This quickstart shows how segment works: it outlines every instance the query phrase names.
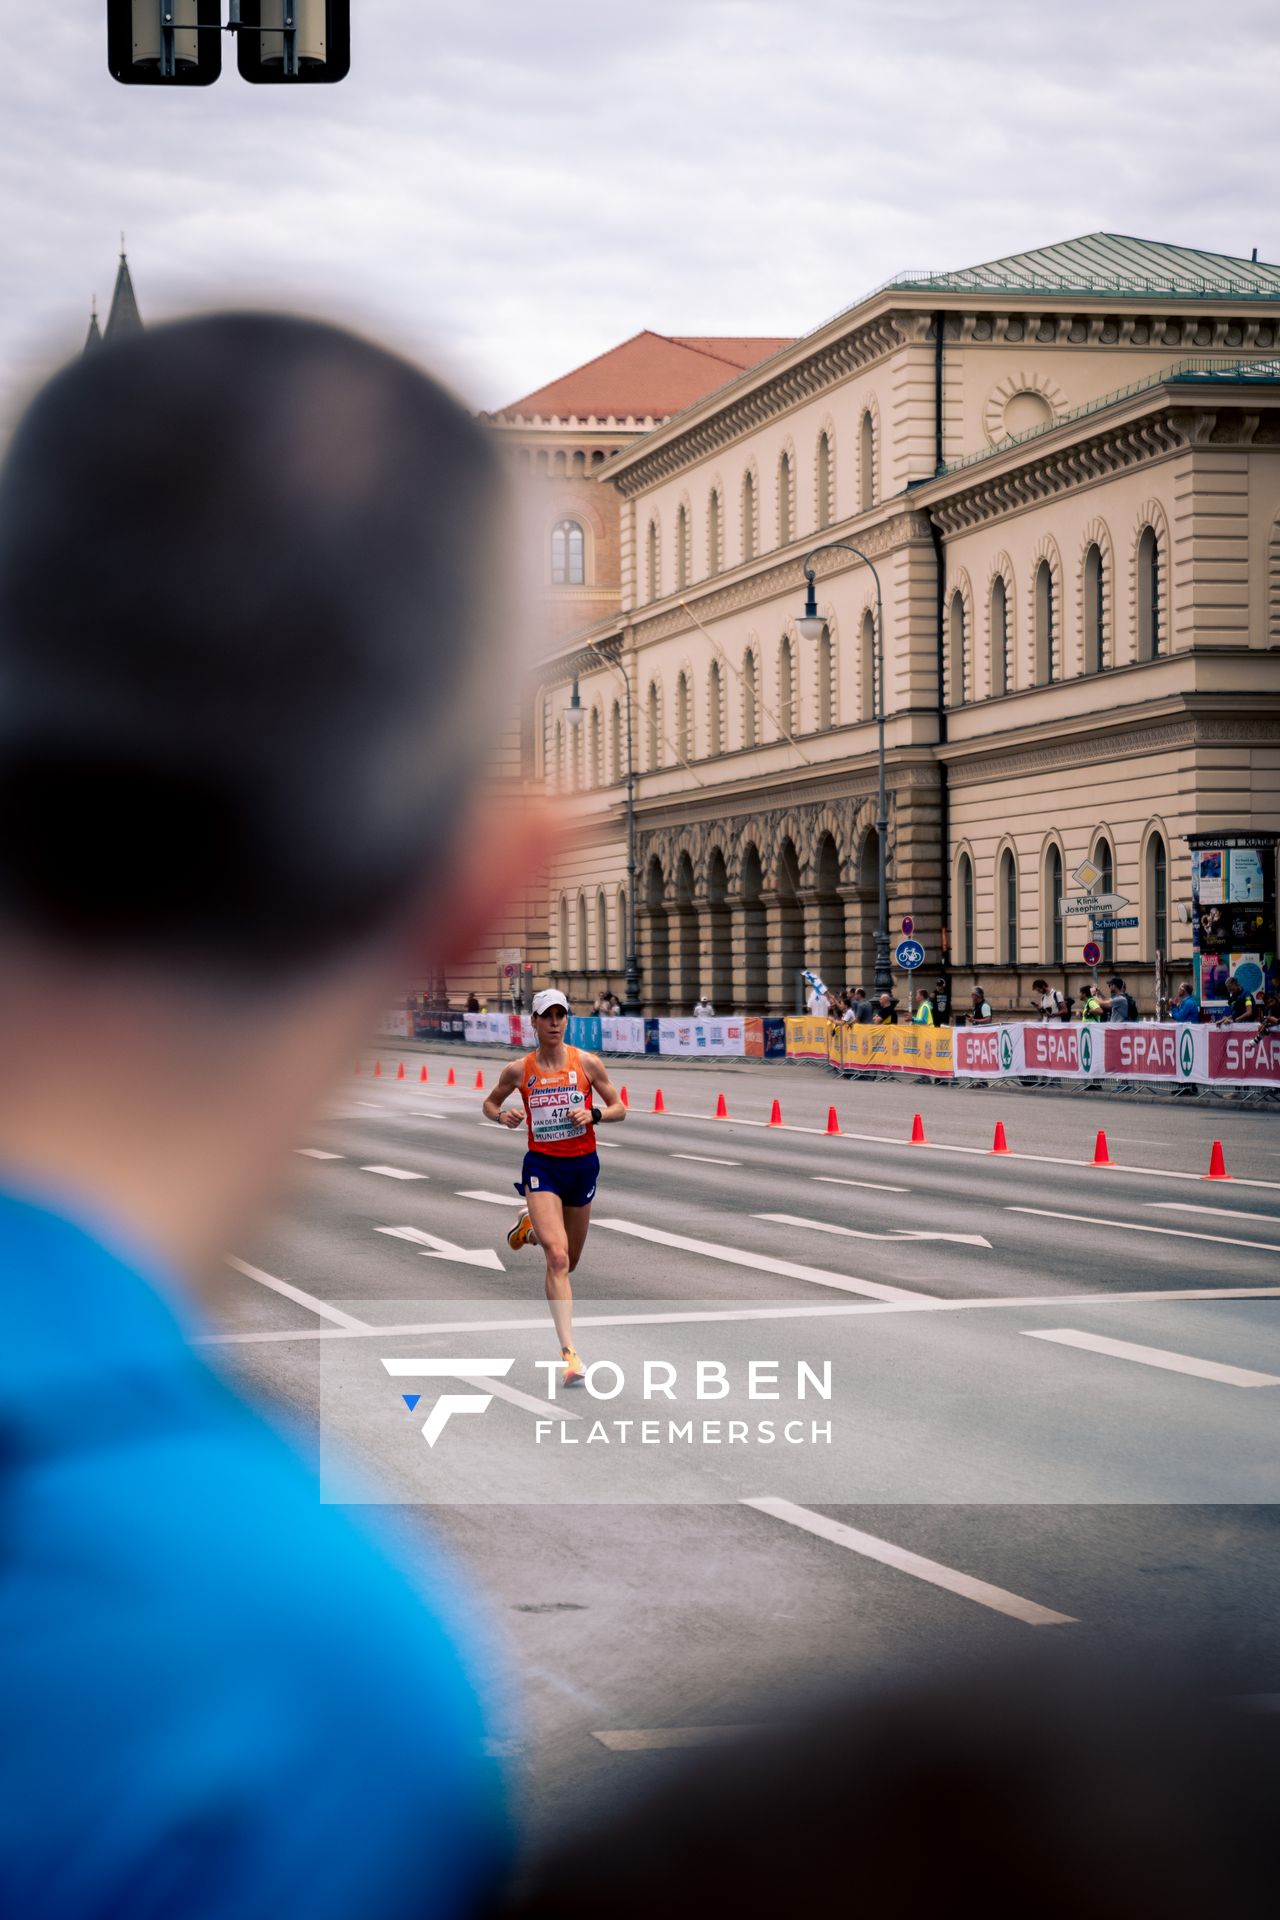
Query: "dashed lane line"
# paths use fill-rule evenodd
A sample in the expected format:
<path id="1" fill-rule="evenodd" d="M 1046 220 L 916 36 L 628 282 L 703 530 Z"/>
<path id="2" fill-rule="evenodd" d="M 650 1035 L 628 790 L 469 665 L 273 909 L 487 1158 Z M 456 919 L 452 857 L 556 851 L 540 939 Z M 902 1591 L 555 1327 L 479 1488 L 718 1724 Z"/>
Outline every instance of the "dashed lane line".
<path id="1" fill-rule="evenodd" d="M 429 1177 L 421 1172 L 402 1169 L 387 1165 L 372 1164 L 360 1167 L 360 1170 L 399 1180 L 411 1181 L 424 1180 Z"/>
<path id="2" fill-rule="evenodd" d="M 910 1188 L 882 1183 L 835 1176 L 809 1176 L 813 1181 L 828 1184 L 837 1184 L 857 1188 L 902 1194 L 911 1192 Z"/>
<path id="3" fill-rule="evenodd" d="M 980 1247 L 990 1250 L 992 1243 L 983 1236 L 907 1229 L 893 1229 L 887 1232 L 851 1228 L 847 1226 L 814 1220 L 779 1212 L 760 1212 L 751 1217 L 774 1223 L 841 1236 L 899 1244 L 922 1241 L 942 1241 Z"/>
<path id="4" fill-rule="evenodd" d="M 592 1222 L 597 1228 L 617 1232 L 677 1250 L 687 1251 L 730 1264 L 856 1294 L 880 1301 L 913 1301 L 929 1297 L 916 1292 L 864 1279 L 843 1276 L 808 1266 L 657 1229 L 620 1219 L 597 1219 Z"/>
<path id="5" fill-rule="evenodd" d="M 1200 1215 L 1208 1215 L 1227 1220 L 1257 1221 L 1280 1227 L 1280 1216 L 1242 1211 L 1214 1206 L 1182 1202 L 1147 1202 L 1148 1207 Z"/>
<path id="6" fill-rule="evenodd" d="M 307 1147 L 293 1149 L 294 1153 L 301 1156 L 323 1161 L 338 1160 L 343 1159 L 347 1156 L 325 1150 Z"/>
<path id="7" fill-rule="evenodd" d="M 227 1256 L 227 1264 L 236 1271 L 291 1300 L 346 1331 L 363 1333 L 369 1330 L 367 1323 L 278 1277 L 267 1273 L 233 1256 Z"/>
<path id="8" fill-rule="evenodd" d="M 745 1499 L 742 1504 L 847 1549 L 1031 1626 L 1051 1626 L 1078 1623 L 1075 1618 L 1056 1611 L 801 1506 L 782 1498 L 762 1497 Z"/>
<path id="9" fill-rule="evenodd" d="M 1188 1238 L 1198 1241 L 1268 1252 L 1273 1255 L 1280 1254 L 1280 1245 L 1143 1223 L 1133 1223 L 1105 1217 L 1080 1215 L 1024 1206 L 1006 1206 L 1003 1211 L 1084 1224 L 1096 1224 L 1112 1230 L 1132 1231 L 1163 1236 Z"/>
<path id="10" fill-rule="evenodd" d="M 668 1156 L 680 1160 L 726 1167 L 739 1167 L 742 1163 L 738 1161 L 693 1154 L 673 1153 Z"/>
<path id="11" fill-rule="evenodd" d="M 1198 1377 L 1239 1388 L 1280 1386 L 1280 1376 L 1268 1374 L 1169 1351 L 1071 1329 L 1038 1330 L 1022 1329 L 1026 1336 L 1180 1374 Z"/>

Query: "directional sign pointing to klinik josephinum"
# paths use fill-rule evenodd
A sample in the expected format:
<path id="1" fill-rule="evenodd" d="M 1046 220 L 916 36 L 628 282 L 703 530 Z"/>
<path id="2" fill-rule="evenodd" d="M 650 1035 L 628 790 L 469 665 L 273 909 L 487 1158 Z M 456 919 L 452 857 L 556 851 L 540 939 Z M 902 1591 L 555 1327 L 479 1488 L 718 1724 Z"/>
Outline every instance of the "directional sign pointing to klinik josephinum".
<path id="1" fill-rule="evenodd" d="M 1063 895 L 1058 898 L 1059 917 L 1098 917 L 1115 912 L 1129 904 L 1128 897 L 1112 893 L 1096 894 L 1092 892 L 1073 896 Z"/>

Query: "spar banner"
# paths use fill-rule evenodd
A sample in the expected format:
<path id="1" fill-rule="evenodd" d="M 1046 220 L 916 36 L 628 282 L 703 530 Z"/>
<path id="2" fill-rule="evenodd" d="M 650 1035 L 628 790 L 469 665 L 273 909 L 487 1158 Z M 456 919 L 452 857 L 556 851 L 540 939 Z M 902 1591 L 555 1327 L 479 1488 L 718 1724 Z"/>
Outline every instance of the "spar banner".
<path id="1" fill-rule="evenodd" d="M 1095 1077 L 1218 1085 L 1280 1086 L 1280 1033 L 1260 1034 L 1255 1026 L 1206 1026 L 1175 1022 L 1000 1025 L 981 1029 L 957 1029 L 954 1036 L 954 1071 L 958 1076 L 989 1078 L 1028 1076 L 1075 1078 Z"/>
<path id="2" fill-rule="evenodd" d="M 745 1018 L 736 1016 L 723 1019 L 694 1020 L 662 1019 L 658 1020 L 659 1052 L 663 1054 L 715 1056 L 744 1056 L 746 1049 Z"/>
<path id="3" fill-rule="evenodd" d="M 828 1029 L 831 1024 L 826 1017 L 805 1016 L 786 1016 L 785 1025 L 785 1051 L 788 1058 L 828 1061 Z"/>
<path id="4" fill-rule="evenodd" d="M 857 1023 L 838 1026 L 839 1064 L 848 1070 L 879 1071 L 925 1075 L 936 1078 L 950 1078 L 953 1072 L 953 1032 L 952 1028 L 913 1024 L 896 1026 Z"/>
<path id="5" fill-rule="evenodd" d="M 1211 1081 L 1224 1083 L 1280 1086 L 1280 1031 L 1260 1035 L 1255 1028 L 1238 1027 L 1197 1029 L 1197 1034 L 1207 1042 L 1208 1076 Z"/>
<path id="6" fill-rule="evenodd" d="M 601 1016 L 602 1050 L 609 1053 L 626 1053 L 643 1054 L 645 1050 L 645 1023 L 642 1017 L 618 1016 Z"/>

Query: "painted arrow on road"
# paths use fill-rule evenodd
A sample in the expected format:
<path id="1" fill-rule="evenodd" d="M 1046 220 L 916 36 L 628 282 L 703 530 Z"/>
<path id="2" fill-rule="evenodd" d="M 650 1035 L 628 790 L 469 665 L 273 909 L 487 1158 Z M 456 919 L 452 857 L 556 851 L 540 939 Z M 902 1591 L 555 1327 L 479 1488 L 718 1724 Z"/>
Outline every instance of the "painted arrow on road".
<path id="1" fill-rule="evenodd" d="M 849 1237 L 888 1242 L 917 1241 L 941 1241 L 975 1246 L 990 1249 L 991 1243 L 983 1235 L 907 1230 L 897 1230 L 883 1233 L 857 1229 L 803 1218 L 782 1213 L 759 1213 L 752 1216 L 758 1219 Z"/>
<path id="2" fill-rule="evenodd" d="M 456 1261 L 503 1272 L 504 1268 L 496 1252 L 489 1248 L 466 1249 L 428 1232 L 411 1226 L 374 1228 L 376 1232 L 408 1241 L 418 1246 L 423 1256 Z"/>

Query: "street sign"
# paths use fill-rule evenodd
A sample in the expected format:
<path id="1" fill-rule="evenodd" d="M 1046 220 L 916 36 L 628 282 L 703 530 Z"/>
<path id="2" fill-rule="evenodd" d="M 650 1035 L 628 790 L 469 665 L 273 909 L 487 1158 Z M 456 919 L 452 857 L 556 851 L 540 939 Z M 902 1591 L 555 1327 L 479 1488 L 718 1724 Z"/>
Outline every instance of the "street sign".
<path id="1" fill-rule="evenodd" d="M 1097 965 L 1101 959 L 1101 948 L 1096 942 L 1091 940 L 1083 947 L 1083 959 L 1086 964 L 1092 967 Z"/>
<path id="2" fill-rule="evenodd" d="M 1085 917 L 1096 918 L 1109 912 L 1115 912 L 1129 904 L 1128 897 L 1112 893 L 1099 894 L 1085 893 L 1073 896 L 1063 895 L 1058 898 L 1059 917 Z"/>
<path id="3" fill-rule="evenodd" d="M 909 915 L 904 917 L 901 923 L 901 930 L 904 936 L 910 937 L 914 932 L 914 918 Z"/>
<path id="4" fill-rule="evenodd" d="M 501 966 L 519 966 L 523 959 L 522 949 L 517 947 L 498 949 L 496 955 L 497 964 Z"/>
<path id="5" fill-rule="evenodd" d="M 1102 870 L 1093 860 L 1086 860 L 1072 872 L 1071 878 L 1085 891 L 1091 891 L 1096 881 L 1102 877 Z"/>
<path id="6" fill-rule="evenodd" d="M 895 949 L 895 960 L 900 969 L 913 972 L 923 964 L 925 957 L 925 950 L 921 944 L 912 939 L 903 939 Z"/>
<path id="7" fill-rule="evenodd" d="M 1115 917 L 1093 917 L 1092 927 L 1095 932 L 1126 928 L 1136 928 L 1139 924 L 1139 918 L 1135 916 Z"/>

